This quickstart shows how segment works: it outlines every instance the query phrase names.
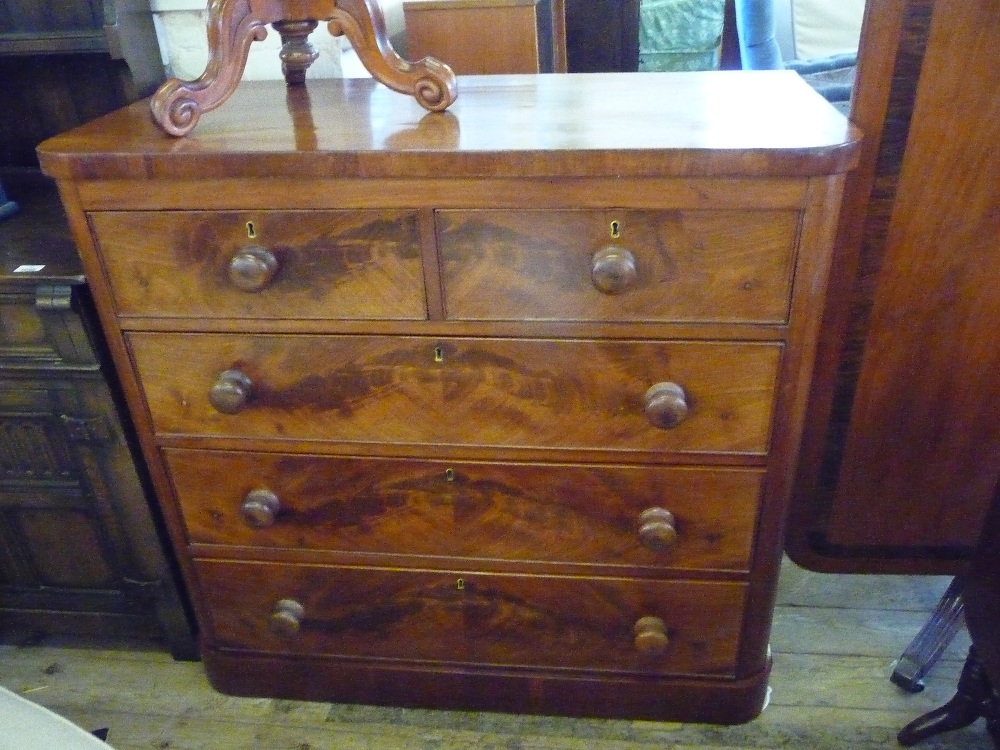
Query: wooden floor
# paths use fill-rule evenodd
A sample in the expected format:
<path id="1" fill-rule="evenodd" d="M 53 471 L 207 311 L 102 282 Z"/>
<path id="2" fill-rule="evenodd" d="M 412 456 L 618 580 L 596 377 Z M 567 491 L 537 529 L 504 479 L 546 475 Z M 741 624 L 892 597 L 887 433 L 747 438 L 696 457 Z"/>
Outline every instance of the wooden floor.
<path id="1" fill-rule="evenodd" d="M 148 644 L 95 648 L 91 645 L 0 645 L 0 683 L 90 729 L 110 727 L 108 742 L 118 750 L 567 750 L 734 750 L 738 749 L 869 750 L 898 747 L 894 734 L 906 722 L 951 698 L 968 643 L 964 630 L 929 677 L 924 693 L 906 694 L 887 681 L 895 659 L 917 631 L 948 582 L 945 578 L 818 575 L 785 565 L 773 639 L 774 662 L 771 703 L 758 720 L 734 727 L 552 718 L 383 708 L 234 698 L 215 693 L 206 683 L 199 663 L 174 663 L 168 654 Z M 971 727 L 934 738 L 919 746 L 928 750 L 993 750 L 981 720 Z"/>

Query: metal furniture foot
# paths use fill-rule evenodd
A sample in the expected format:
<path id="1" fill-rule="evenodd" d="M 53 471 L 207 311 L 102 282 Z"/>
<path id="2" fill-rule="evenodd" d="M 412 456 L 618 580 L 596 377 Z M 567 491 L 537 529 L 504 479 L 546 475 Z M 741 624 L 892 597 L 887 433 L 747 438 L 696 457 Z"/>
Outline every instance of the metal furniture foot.
<path id="1" fill-rule="evenodd" d="M 923 677 L 932 669 L 963 623 L 962 581 L 960 577 L 955 577 L 950 584 L 926 623 L 904 651 L 890 677 L 891 682 L 911 693 L 917 693 L 924 689 Z"/>

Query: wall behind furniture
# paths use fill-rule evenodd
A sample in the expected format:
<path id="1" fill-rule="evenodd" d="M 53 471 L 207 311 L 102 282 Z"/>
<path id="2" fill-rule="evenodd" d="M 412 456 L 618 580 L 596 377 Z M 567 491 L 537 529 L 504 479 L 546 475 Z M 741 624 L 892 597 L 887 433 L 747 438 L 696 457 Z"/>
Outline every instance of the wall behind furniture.
<path id="1" fill-rule="evenodd" d="M 789 23 L 791 50 L 781 49 L 785 59 L 806 60 L 853 52 L 857 50 L 866 0 L 776 0 L 776 22 L 780 29 L 782 23 Z M 779 6 L 786 6 L 780 13 Z"/>

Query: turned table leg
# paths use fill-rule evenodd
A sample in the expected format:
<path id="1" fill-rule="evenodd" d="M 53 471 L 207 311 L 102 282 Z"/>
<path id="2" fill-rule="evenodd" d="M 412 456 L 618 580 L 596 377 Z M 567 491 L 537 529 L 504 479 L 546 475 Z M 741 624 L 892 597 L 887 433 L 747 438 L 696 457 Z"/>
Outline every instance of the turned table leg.
<path id="1" fill-rule="evenodd" d="M 273 24 L 274 28 L 278 31 L 282 39 L 282 48 L 279 56 L 282 62 L 282 71 L 287 84 L 292 85 L 304 84 L 308 67 L 317 59 L 319 54 L 314 45 L 309 42 L 308 37 L 318 26 L 318 21 L 312 20 L 303 21 L 278 21 Z"/>

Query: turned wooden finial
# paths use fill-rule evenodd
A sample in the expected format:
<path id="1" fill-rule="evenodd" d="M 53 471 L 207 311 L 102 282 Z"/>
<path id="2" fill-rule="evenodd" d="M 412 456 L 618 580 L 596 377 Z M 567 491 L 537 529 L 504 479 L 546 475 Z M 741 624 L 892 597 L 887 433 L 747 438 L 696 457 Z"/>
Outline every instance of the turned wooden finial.
<path id="1" fill-rule="evenodd" d="M 308 41 L 308 36 L 318 27 L 318 21 L 312 20 L 304 21 L 277 21 L 272 25 L 280 34 L 283 44 L 279 56 L 282 62 L 282 72 L 288 85 L 300 85 L 305 82 L 306 72 L 310 65 L 317 59 L 319 54 L 314 45 Z"/>

